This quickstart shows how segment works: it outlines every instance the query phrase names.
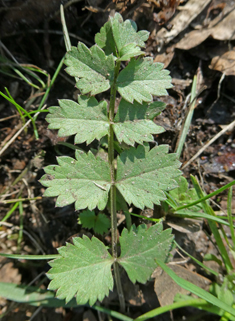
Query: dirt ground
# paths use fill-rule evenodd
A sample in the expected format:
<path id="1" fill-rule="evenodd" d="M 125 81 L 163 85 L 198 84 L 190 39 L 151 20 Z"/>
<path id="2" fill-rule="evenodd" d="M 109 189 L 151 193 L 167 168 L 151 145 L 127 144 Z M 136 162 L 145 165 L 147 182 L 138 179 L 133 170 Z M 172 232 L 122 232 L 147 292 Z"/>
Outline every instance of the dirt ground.
<path id="1" fill-rule="evenodd" d="M 154 120 L 166 129 L 165 133 L 156 138 L 156 142 L 169 144 L 171 153 L 175 151 L 189 108 L 190 94 L 193 78 L 197 75 L 197 93 L 193 117 L 181 158 L 183 175 L 190 181 L 190 174 L 197 176 L 206 193 L 210 193 L 235 179 L 235 137 L 234 133 L 235 103 L 235 1 L 212 0 L 132 0 L 112 2 L 111 0 L 35 0 L 1 0 L 0 5 L 0 91 L 6 95 L 6 87 L 17 103 L 29 112 L 35 110 L 40 106 L 46 88 L 31 75 L 27 75 L 23 68 L 31 66 L 47 72 L 38 74 L 44 83 L 49 85 L 53 75 L 65 52 L 65 48 L 59 10 L 61 1 L 64 6 L 66 22 L 72 44 L 82 41 L 88 46 L 94 45 L 94 36 L 107 20 L 109 15 L 116 11 L 121 13 L 124 19 L 134 19 L 140 29 L 150 30 L 150 34 L 146 47 L 147 55 L 153 57 L 155 62 L 162 62 L 170 72 L 174 87 L 169 90 L 169 96 L 160 98 L 167 104 L 166 110 Z M 73 151 L 61 143 L 74 143 L 69 139 L 58 138 L 55 131 L 47 130 L 46 113 L 40 113 L 36 122 L 39 139 L 35 138 L 34 129 L 31 122 L 21 132 L 24 122 L 15 106 L 0 96 L 0 222 L 0 251 L 4 253 L 39 254 L 56 254 L 56 249 L 69 241 L 73 235 L 86 233 L 77 223 L 78 213 L 74 211 L 74 207 L 55 208 L 55 199 L 42 198 L 44 189 L 38 181 L 43 174 L 43 166 L 55 163 L 57 155 L 73 155 Z M 132 285 L 123 274 L 124 289 L 130 317 L 135 317 L 159 306 L 171 303 L 170 295 L 180 290 L 158 270 L 146 287 L 140 284 Z M 38 320 L 88 321 L 104 320 L 104 316 L 86 307 L 71 309 L 58 308 L 54 309 L 31 307 L 25 304 L 13 303 L 0 297 L 0 318 L 5 321 Z M 172 227 L 177 242 L 192 255 L 202 261 L 204 255 L 210 253 L 218 255 L 209 236 L 206 222 L 192 226 L 192 222 L 169 219 L 165 224 Z M 37 285 L 45 289 L 48 283 L 44 275 L 50 267 L 43 261 L 10 260 L 0 258 L 0 282 L 7 282 Z M 68 76 L 63 66 L 43 106 L 56 106 L 58 99 L 64 98 L 75 99 L 78 92 L 74 86 L 74 80 Z M 195 283 L 206 289 L 213 278 L 194 265 L 191 260 L 186 260 L 181 270 L 175 272 L 180 275 L 189 272 L 189 279 L 195 278 Z M 199 320 L 218 320 L 213 316 L 201 314 L 201 311 L 186 308 L 163 315 L 155 320 L 191 320 L 191 316 L 198 315 Z M 217 214 L 223 215 L 227 208 L 227 191 L 214 198 L 213 207 Z M 102 304 L 108 308 L 118 311 L 118 302 L 115 290 Z M 21 77 L 19 72 L 24 73 L 35 86 L 30 85 Z M 220 272 L 220 267 L 214 263 L 208 263 L 212 268 Z M 30 198 L 30 201 L 17 203 L 15 199 Z M 204 145 L 212 140 L 218 133 L 218 137 L 203 150 Z M 233 198 L 233 214 L 235 214 L 235 198 Z M 157 207 L 149 214 L 156 215 Z M 111 240 L 106 236 L 106 243 Z M 169 288 L 170 292 L 161 290 Z M 173 256 L 177 260 L 177 252 Z M 231 259 L 235 268 L 235 261 Z M 192 275 L 192 271 L 199 273 Z"/>

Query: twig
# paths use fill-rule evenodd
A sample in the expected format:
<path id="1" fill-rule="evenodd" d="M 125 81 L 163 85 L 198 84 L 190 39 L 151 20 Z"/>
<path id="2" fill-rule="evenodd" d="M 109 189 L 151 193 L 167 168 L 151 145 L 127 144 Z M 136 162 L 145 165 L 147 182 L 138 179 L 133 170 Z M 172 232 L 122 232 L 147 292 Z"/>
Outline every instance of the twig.
<path id="1" fill-rule="evenodd" d="M 13 135 L 20 129 L 21 125 L 20 122 L 16 127 L 11 130 L 11 131 L 0 144 L 0 148 L 1 148 L 9 141 L 12 136 L 13 138 Z"/>
<path id="2" fill-rule="evenodd" d="M 10 200 L 0 200 L 0 204 L 9 204 L 18 202 L 31 201 L 37 200 L 41 200 L 42 198 L 41 196 L 37 196 L 39 197 L 27 198 L 12 199 Z"/>
<path id="3" fill-rule="evenodd" d="M 2 42 L 1 40 L 0 43 L 0 47 L 2 47 L 11 58 L 18 66 L 19 64 L 19 63 L 13 55 L 8 49 Z"/>
<path id="4" fill-rule="evenodd" d="M 24 129 L 25 128 L 30 124 L 31 120 L 30 118 L 21 129 L 12 137 L 0 151 L 0 157 L 3 153 L 12 143 L 20 134 Z M 36 113 L 34 117 L 38 116 L 38 113 L 39 115 L 41 111 L 37 113 Z M 45 109 L 47 105 L 45 105 L 41 110 Z"/>
<path id="5" fill-rule="evenodd" d="M 183 169 L 187 167 L 190 164 L 198 157 L 200 156 L 202 152 L 216 140 L 225 133 L 225 132 L 233 129 L 235 125 L 235 120 L 232 122 L 224 128 L 218 133 L 207 143 L 188 161 L 182 168 Z"/>
<path id="6" fill-rule="evenodd" d="M 17 115 L 13 115 L 0 119 L 0 123 L 1 122 L 14 118 L 19 116 Z"/>
<path id="7" fill-rule="evenodd" d="M 216 99 L 212 104 L 207 111 L 207 114 L 209 114 L 209 113 L 212 109 L 216 103 L 217 103 L 220 98 L 221 90 L 221 86 L 224 79 L 226 75 L 227 74 L 223 73 L 219 81 L 217 89 L 217 97 Z"/>

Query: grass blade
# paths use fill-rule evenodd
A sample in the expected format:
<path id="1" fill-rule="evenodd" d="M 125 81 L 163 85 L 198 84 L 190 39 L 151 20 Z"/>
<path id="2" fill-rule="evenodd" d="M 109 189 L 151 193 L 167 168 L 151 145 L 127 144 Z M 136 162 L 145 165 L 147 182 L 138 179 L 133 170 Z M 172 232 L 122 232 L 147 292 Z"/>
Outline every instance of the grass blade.
<path id="1" fill-rule="evenodd" d="M 220 308 L 229 313 L 233 316 L 235 317 L 235 309 L 232 307 L 228 305 L 203 289 L 186 280 L 185 280 L 174 273 L 164 262 L 160 260 L 156 260 L 158 265 L 175 281 L 178 285 L 203 299 L 209 303 L 210 303 L 216 307 Z"/>
<path id="2" fill-rule="evenodd" d="M 20 246 L 23 239 L 23 219 L 24 221 L 23 212 L 23 204 L 20 200 L 19 205 L 19 220 L 20 226 L 17 242 L 17 253 L 20 249 Z"/>
<path id="3" fill-rule="evenodd" d="M 224 262 L 226 269 L 228 273 L 233 269 L 231 262 L 228 255 L 222 239 L 218 230 L 218 228 L 215 222 L 211 220 L 208 220 L 208 223 L 213 234 L 215 238 L 217 244 L 220 251 L 220 254 Z M 204 194 L 196 178 L 191 175 L 191 179 L 194 187 L 200 199 L 204 197 Z M 215 216 L 214 212 L 210 205 L 204 200 L 201 203 L 203 207 L 204 212 L 205 212 L 210 215 Z"/>
<path id="4" fill-rule="evenodd" d="M 61 3 L 60 7 L 61 21 L 63 27 L 64 39 L 65 44 L 67 52 L 68 51 L 72 50 L 71 49 L 71 44 L 68 32 L 67 27 L 65 20 L 63 5 Z"/>
<path id="5" fill-rule="evenodd" d="M 231 236 L 233 244 L 233 251 L 235 248 L 235 236 L 233 223 L 232 210 L 232 185 L 229 189 L 228 194 L 227 207 L 228 215 L 228 219 L 230 227 Z"/>
<path id="6" fill-rule="evenodd" d="M 19 206 L 19 202 L 16 202 L 14 205 L 7 213 L 1 221 L 2 222 L 8 221 L 7 220 L 17 208 Z"/>
<path id="7" fill-rule="evenodd" d="M 222 309 L 213 306 L 206 301 L 202 299 L 198 299 L 190 298 L 192 299 L 187 299 L 183 301 L 175 302 L 172 304 L 154 309 L 142 315 L 135 319 L 133 320 L 136 321 L 144 321 L 148 319 L 153 318 L 164 313 L 180 308 L 190 306 L 216 314 L 220 316 L 224 316 L 224 312 L 220 310 Z M 235 317 L 233 317 L 230 313 L 229 315 L 230 319 L 228 320 L 235 321 Z"/>
<path id="8" fill-rule="evenodd" d="M 219 276 L 219 273 L 216 272 L 202 263 L 187 252 L 174 240 L 174 242 L 179 249 L 185 254 L 198 264 L 200 266 L 204 269 L 208 271 L 216 276 Z"/>
<path id="9" fill-rule="evenodd" d="M 47 88 L 45 93 L 39 105 L 38 110 L 39 111 L 40 111 L 44 104 L 48 96 L 52 86 L 53 86 L 54 83 L 63 65 L 64 61 L 64 57 L 63 57 L 60 62 L 54 74 L 48 87 Z M 36 114 L 33 118 L 34 118 L 35 121 L 37 117 L 37 116 Z"/>
<path id="10" fill-rule="evenodd" d="M 16 102 L 12 96 L 11 97 L 10 93 L 6 87 L 5 88 L 5 89 L 7 93 L 8 96 L 7 96 L 1 92 L 0 91 L 0 95 L 6 99 L 7 100 L 14 105 L 19 113 L 22 120 L 23 124 L 25 124 L 25 121 L 22 112 L 26 114 L 28 118 L 32 121 L 32 123 L 34 130 L 35 138 L 38 139 L 38 133 L 35 122 L 34 118 L 22 107 L 18 104 Z"/>
<path id="11" fill-rule="evenodd" d="M 235 180 L 229 183 L 217 190 L 207 195 L 200 198 L 196 201 L 192 202 L 193 203 L 188 204 L 175 208 L 176 211 L 186 208 L 188 208 L 198 204 L 218 194 L 232 186 L 235 185 Z"/>
<path id="12" fill-rule="evenodd" d="M 52 308 L 61 307 L 68 308 L 73 307 L 77 307 L 78 305 L 74 297 L 70 302 L 66 304 L 64 300 L 59 299 L 55 298 L 55 293 L 51 291 L 41 289 L 35 286 L 19 285 L 11 283 L 6 283 L 0 282 L 0 296 L 13 301 L 21 303 L 25 303 L 34 306 L 40 306 Z M 96 305 L 91 307 L 95 310 L 100 311 L 113 317 L 123 321 L 132 321 L 133 319 L 118 312 Z"/>
<path id="13" fill-rule="evenodd" d="M 187 117 L 183 127 L 178 144 L 177 150 L 176 153 L 178 158 L 180 158 L 181 153 L 187 136 L 192 119 L 194 111 L 196 101 L 195 100 L 197 93 L 196 91 L 197 87 L 197 76 L 195 75 L 194 77 L 192 86 L 191 91 L 190 105 Z"/>
<path id="14" fill-rule="evenodd" d="M 22 79 L 29 85 L 32 87 L 36 88 L 38 91 L 40 88 L 40 87 L 31 82 L 21 71 L 16 68 L 12 67 L 12 68 L 17 75 Z"/>
<path id="15" fill-rule="evenodd" d="M 8 254 L 0 253 L 0 256 L 14 259 L 18 259 L 33 260 L 43 260 L 56 259 L 62 257 L 58 254 L 40 255 L 31 255 L 15 254 Z"/>
<path id="16" fill-rule="evenodd" d="M 181 210 L 174 212 L 174 214 L 181 215 L 179 216 L 190 218 L 198 218 L 210 220 L 224 225 L 230 226 L 230 223 L 229 223 L 223 219 L 220 218 L 215 215 L 212 215 L 204 213 L 187 211 L 179 211 Z M 233 227 L 233 223 L 232 221 L 232 225 Z"/>
<path id="17" fill-rule="evenodd" d="M 97 305 L 95 305 L 91 307 L 96 310 L 107 314 L 111 316 L 112 317 L 116 318 L 123 321 L 132 321 L 133 319 L 118 312 L 111 310 L 108 309 Z"/>
<path id="18" fill-rule="evenodd" d="M 162 218 L 158 219 L 153 218 L 149 218 L 149 217 L 137 214 L 130 212 L 128 212 L 129 214 L 140 218 L 146 220 L 148 220 L 154 222 L 158 222 L 162 221 Z M 126 211 L 123 212 L 126 214 Z"/>
<path id="19" fill-rule="evenodd" d="M 75 298 L 65 305 L 65 301 L 55 298 L 54 292 L 46 290 L 43 290 L 37 287 L 33 286 L 23 285 L 19 285 L 12 283 L 8 283 L 0 282 L 0 296 L 13 301 L 20 303 L 25 303 L 33 306 L 56 307 L 74 307 L 78 306 Z"/>

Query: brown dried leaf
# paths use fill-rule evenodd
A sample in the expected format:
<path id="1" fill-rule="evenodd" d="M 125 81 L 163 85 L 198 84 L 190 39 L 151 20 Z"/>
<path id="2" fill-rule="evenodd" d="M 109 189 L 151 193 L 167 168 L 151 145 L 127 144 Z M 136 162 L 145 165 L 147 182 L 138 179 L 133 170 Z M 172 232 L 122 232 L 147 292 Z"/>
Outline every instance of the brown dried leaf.
<path id="1" fill-rule="evenodd" d="M 173 27 L 169 32 L 167 29 L 163 28 L 160 29 L 156 36 L 156 37 L 161 43 L 162 41 L 166 44 L 170 42 L 173 39 L 189 25 L 203 10 L 210 2 L 212 0 L 189 0 L 187 3 L 179 13 L 172 19 L 171 23 Z"/>
<path id="2" fill-rule="evenodd" d="M 234 25 L 235 17 L 235 4 L 232 8 L 228 7 L 225 7 L 222 13 L 223 15 L 221 20 L 221 16 L 217 16 L 215 19 L 210 22 L 209 26 L 205 29 L 194 30 L 188 33 L 177 43 L 176 48 L 186 50 L 188 50 L 197 46 L 200 44 L 210 36 L 211 36 L 215 39 L 220 40 L 231 40 L 235 39 L 235 23 Z"/>
<path id="3" fill-rule="evenodd" d="M 166 221 L 167 225 L 176 230 L 182 233 L 186 233 L 186 234 L 190 233 L 194 233 L 199 231 L 201 229 L 200 225 L 197 220 L 189 219 L 171 218 L 171 220 L 168 220 Z"/>
<path id="4" fill-rule="evenodd" d="M 201 30 L 194 30 L 188 33 L 177 43 L 176 48 L 186 50 L 188 50 L 195 47 L 200 44 L 210 36 L 211 32 L 211 30 L 205 29 Z"/>
<path id="5" fill-rule="evenodd" d="M 212 30 L 211 35 L 214 39 L 221 40 L 234 40 L 235 38 L 235 23 L 234 25 L 235 17 L 235 5 L 233 9 L 227 16 L 224 17 L 222 21 L 215 26 Z"/>
<path id="6" fill-rule="evenodd" d="M 178 293 L 183 294 L 189 294 L 189 291 L 182 288 L 171 279 L 166 272 L 164 272 L 159 266 L 152 275 L 153 278 L 155 278 L 154 288 L 161 306 L 169 305 L 173 303 L 175 295 Z M 201 288 L 208 290 L 208 288 L 211 282 L 210 280 L 181 266 L 168 264 L 168 265 L 177 275 L 194 284 Z"/>
<path id="7" fill-rule="evenodd" d="M 126 273 L 123 273 L 121 277 L 121 281 L 123 285 L 123 289 L 125 298 L 132 306 L 142 306 L 147 301 L 141 289 L 139 284 L 133 284 L 128 277 Z"/>
<path id="8" fill-rule="evenodd" d="M 226 76 L 231 75 L 235 76 L 235 50 L 233 50 L 227 52 L 221 56 L 217 56 L 213 58 L 209 67 L 211 69 L 219 71 L 225 74 Z"/>
<path id="9" fill-rule="evenodd" d="M 15 265 L 11 262 L 7 262 L 7 259 L 3 258 L 1 258 L 0 263 L 1 261 L 0 272 L 0 282 L 4 282 L 20 284 L 21 280 L 21 276 L 18 269 L 13 266 Z"/>
<path id="10" fill-rule="evenodd" d="M 174 51 L 170 51 L 172 52 L 160 54 L 158 55 L 154 58 L 154 62 L 159 62 L 164 64 L 164 68 L 167 68 L 170 63 L 172 60 L 174 56 Z"/>
<path id="11" fill-rule="evenodd" d="M 97 319 L 91 310 L 87 310 L 89 311 L 85 311 L 83 315 L 83 321 L 97 321 Z"/>
<path id="12" fill-rule="evenodd" d="M 160 0 L 160 5 L 162 9 L 158 14 L 154 13 L 153 16 L 153 20 L 159 24 L 160 25 L 164 24 L 174 15 L 175 11 L 178 6 L 180 2 L 180 0 Z"/>

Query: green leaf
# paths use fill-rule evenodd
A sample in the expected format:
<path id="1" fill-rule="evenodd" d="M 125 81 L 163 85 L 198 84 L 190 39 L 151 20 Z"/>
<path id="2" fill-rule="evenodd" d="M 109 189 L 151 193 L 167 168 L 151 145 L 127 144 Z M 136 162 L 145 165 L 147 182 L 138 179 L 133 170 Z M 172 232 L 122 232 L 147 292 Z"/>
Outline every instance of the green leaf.
<path id="1" fill-rule="evenodd" d="M 158 134 L 164 132 L 164 129 L 160 126 L 156 125 L 152 120 L 149 120 L 150 112 L 152 117 L 152 118 L 160 112 L 158 111 L 162 109 L 163 102 L 153 102 L 152 104 L 148 104 L 144 103 L 141 105 L 137 103 L 132 104 L 122 99 L 119 105 L 118 111 L 115 117 L 114 122 L 115 124 L 113 125 L 116 136 L 119 143 L 123 142 L 130 145 L 134 146 L 135 142 L 141 144 L 145 141 L 150 142 L 154 140 L 152 134 Z M 153 114 L 155 110 L 155 115 Z"/>
<path id="2" fill-rule="evenodd" d="M 163 226 L 161 222 L 151 226 L 148 230 L 146 225 L 141 225 L 136 228 L 134 224 L 129 233 L 127 229 L 124 229 L 120 238 L 121 251 L 121 255 L 118 259 L 119 264 L 123 266 L 127 273 L 131 281 L 134 283 L 137 281 L 141 283 L 145 283 L 151 276 L 152 273 L 157 266 L 155 259 L 160 259 L 164 261 L 167 259 L 173 240 L 173 236 L 171 233 L 171 229 L 163 230 Z"/>
<path id="3" fill-rule="evenodd" d="M 194 201 L 199 199 L 198 198 L 195 188 L 188 189 L 188 183 L 185 177 L 181 176 L 176 178 L 176 183 L 177 181 L 178 187 L 168 193 L 171 195 L 175 202 L 177 202 L 179 206 L 187 204 L 189 204 Z M 196 206 L 191 207 L 192 212 L 196 212 L 201 210 L 202 208 L 203 207 L 199 204 Z M 185 212 L 188 212 L 188 210 L 185 210 Z"/>
<path id="4" fill-rule="evenodd" d="M 113 53 L 116 57 L 117 56 L 116 49 L 116 45 L 113 36 L 111 20 L 109 20 L 109 21 L 105 23 L 103 27 L 101 27 L 100 32 L 95 35 L 95 41 L 98 46 L 103 49 L 105 53 L 107 56 Z"/>
<path id="5" fill-rule="evenodd" d="M 87 210 L 80 213 L 79 218 L 79 222 L 82 224 L 83 228 L 93 229 L 95 233 L 103 235 L 105 233 L 107 233 L 110 227 L 110 221 L 106 215 L 102 213 L 100 213 L 96 216 L 94 211 L 91 211 Z"/>
<path id="6" fill-rule="evenodd" d="M 106 91 L 110 88 L 110 83 L 113 79 L 114 67 L 114 58 L 112 55 L 106 56 L 103 50 L 99 46 L 95 45 L 88 49 L 84 44 L 79 42 L 77 48 L 72 46 L 71 51 L 67 52 L 64 63 L 67 65 L 66 71 L 72 76 L 80 78 L 76 84 L 77 88 L 82 92 L 82 94 L 90 93 L 93 95 Z"/>
<path id="7" fill-rule="evenodd" d="M 144 54 L 140 49 L 140 47 L 145 47 L 145 42 L 148 38 L 149 32 L 144 30 L 137 32 L 137 27 L 135 21 L 129 20 L 123 21 L 122 16 L 117 12 L 114 17 L 111 17 L 109 21 L 101 28 L 100 33 L 96 34 L 95 41 L 105 52 L 107 56 L 112 53 L 120 59 L 117 60 L 127 60 L 133 57 L 138 56 Z"/>
<path id="8" fill-rule="evenodd" d="M 220 290 L 218 295 L 218 299 L 227 304 L 230 306 L 232 306 L 234 303 L 233 293 L 229 290 L 225 288 L 222 286 Z"/>
<path id="9" fill-rule="evenodd" d="M 144 30 L 137 32 L 137 26 L 135 22 L 131 20 L 127 20 L 123 21 L 122 15 L 118 13 L 117 12 L 113 18 L 111 18 L 112 26 L 113 33 L 116 45 L 119 51 L 126 45 L 130 43 L 133 43 L 140 47 L 145 47 L 145 41 L 147 41 L 149 34 L 149 32 Z"/>
<path id="10" fill-rule="evenodd" d="M 137 207 L 143 209 L 144 207 L 153 208 L 153 204 L 160 204 L 160 201 L 167 199 L 164 191 L 168 191 L 177 187 L 177 184 L 174 179 L 182 173 L 178 169 L 180 163 L 176 158 L 176 154 L 168 154 L 169 145 L 163 145 L 155 147 L 149 151 L 149 147 L 139 145 L 137 149 L 131 148 L 125 151 L 118 157 L 117 164 L 117 169 L 116 186 L 127 202 L 129 204 L 133 203 Z"/>
<path id="11" fill-rule="evenodd" d="M 28 304 L 32 306 L 55 307 L 63 307 L 67 308 L 74 307 L 78 307 L 78 305 L 75 298 L 71 300 L 67 305 L 64 300 L 60 300 L 57 298 L 55 298 L 55 292 L 40 289 L 34 286 L 21 285 L 10 283 L 0 282 L 0 296 L 13 301 Z M 99 311 L 117 319 L 124 321 L 133 321 L 133 319 L 116 311 L 110 310 L 99 305 L 92 305 L 92 309 Z"/>
<path id="12" fill-rule="evenodd" d="M 148 107 L 146 113 L 146 119 L 152 120 L 156 117 L 166 108 L 166 104 L 164 102 L 160 101 L 155 101 L 151 103 L 148 103 L 147 105 Z M 140 106 L 145 106 L 145 103 L 144 103 Z"/>
<path id="13" fill-rule="evenodd" d="M 87 236 L 83 236 L 83 238 L 73 238 L 74 245 L 68 244 L 58 249 L 59 254 L 63 257 L 48 263 L 52 266 L 47 275 L 51 281 L 48 288 L 51 290 L 57 290 L 57 297 L 60 299 L 65 299 L 67 304 L 76 294 L 76 300 L 78 304 L 86 304 L 89 300 L 89 304 L 92 305 L 98 300 L 102 301 L 105 296 L 109 295 L 109 290 L 113 290 L 113 279 L 111 271 L 111 266 L 113 262 L 113 258 L 108 252 L 105 246 L 101 241 L 94 237 L 90 240 Z"/>
<path id="14" fill-rule="evenodd" d="M 122 97 L 126 100 L 132 103 L 135 100 L 141 104 L 142 101 L 151 102 L 153 98 L 152 95 L 162 96 L 167 94 L 166 88 L 167 89 L 172 87 L 171 82 L 171 78 L 168 70 L 163 70 L 163 64 L 159 63 L 154 63 L 152 58 L 141 58 L 137 59 L 137 60 L 133 58 L 125 69 L 122 70 L 117 79 L 117 88 Z"/>
<path id="15" fill-rule="evenodd" d="M 97 206 L 100 210 L 104 209 L 108 200 L 108 194 L 111 182 L 110 173 L 108 163 L 98 157 L 97 158 L 90 152 L 87 154 L 76 149 L 75 155 L 77 160 L 70 157 L 64 156 L 57 158 L 59 165 L 50 165 L 45 168 L 46 175 L 43 176 L 40 181 L 43 186 L 48 187 L 43 196 L 54 197 L 58 196 L 56 203 L 56 206 L 62 207 L 71 204 L 75 202 L 75 210 L 84 209 L 87 207 L 91 210 Z"/>
<path id="16" fill-rule="evenodd" d="M 130 59 L 131 58 L 142 55 L 143 56 L 144 54 L 139 47 L 134 44 L 131 43 L 126 45 L 121 49 L 120 54 L 120 58 L 117 59 L 117 61 L 126 61 Z"/>
<path id="17" fill-rule="evenodd" d="M 94 211 L 84 210 L 86 211 L 84 211 L 79 214 L 78 223 L 83 225 L 81 226 L 84 228 L 92 229 L 94 227 L 95 223 L 95 216 L 96 216 Z"/>
<path id="18" fill-rule="evenodd" d="M 176 199 L 178 200 L 180 196 L 182 194 L 186 193 L 188 190 L 188 183 L 186 178 L 182 176 L 181 175 L 178 179 L 177 177 L 177 181 L 179 185 L 176 189 L 170 192 L 173 195 L 172 193 L 178 193 L 175 195 L 179 195 L 179 197 Z"/>
<path id="19" fill-rule="evenodd" d="M 84 142 L 91 143 L 95 139 L 99 139 L 108 134 L 109 124 L 107 114 L 107 103 L 103 101 L 99 103 L 97 101 L 94 97 L 89 98 L 85 96 L 78 96 L 78 103 L 71 100 L 60 100 L 59 103 L 60 107 L 50 107 L 49 110 L 50 114 L 47 115 L 46 120 L 51 124 L 47 127 L 50 129 L 59 129 L 58 136 L 62 137 L 76 134 L 74 142 L 75 144 L 79 144 Z"/>
<path id="20" fill-rule="evenodd" d="M 21 285 L 10 283 L 0 282 L 0 296 L 13 301 L 21 303 L 25 303 L 33 306 L 56 307 L 67 307 L 65 308 L 73 307 L 77 307 L 78 305 L 75 299 L 70 301 L 67 305 L 65 302 L 66 301 L 55 298 L 55 293 L 51 291 L 41 289 L 35 286 L 30 286 L 21 284 Z"/>
<path id="21" fill-rule="evenodd" d="M 103 234 L 107 233 L 111 225 L 109 218 L 104 214 L 103 213 L 99 213 L 96 217 L 96 221 L 93 229 L 95 233 L 103 235 Z"/>

